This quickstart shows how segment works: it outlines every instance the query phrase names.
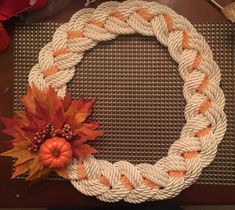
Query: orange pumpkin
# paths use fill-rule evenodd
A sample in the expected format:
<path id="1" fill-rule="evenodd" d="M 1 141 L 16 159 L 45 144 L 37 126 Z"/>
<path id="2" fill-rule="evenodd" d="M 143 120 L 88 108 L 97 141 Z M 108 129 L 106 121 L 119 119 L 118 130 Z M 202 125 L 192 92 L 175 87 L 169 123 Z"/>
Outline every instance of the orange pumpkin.
<path id="1" fill-rule="evenodd" d="M 45 167 L 52 169 L 64 168 L 69 162 L 72 156 L 72 151 L 71 144 L 63 138 L 55 137 L 48 139 L 41 145 L 39 152 L 39 157 Z"/>

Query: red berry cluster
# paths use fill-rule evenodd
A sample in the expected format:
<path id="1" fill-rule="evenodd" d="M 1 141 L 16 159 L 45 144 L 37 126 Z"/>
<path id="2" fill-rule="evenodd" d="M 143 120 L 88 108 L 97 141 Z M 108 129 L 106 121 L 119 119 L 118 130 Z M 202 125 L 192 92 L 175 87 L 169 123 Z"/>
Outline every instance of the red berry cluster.
<path id="1" fill-rule="evenodd" d="M 74 136 L 75 136 L 74 133 L 73 133 L 71 128 L 70 125 L 66 124 L 65 124 L 62 129 L 54 129 L 54 125 L 52 128 L 50 133 L 52 137 L 61 137 L 67 140 L 67 141 L 71 141 Z"/>
<path id="2" fill-rule="evenodd" d="M 35 136 L 32 138 L 31 142 L 32 142 L 30 146 L 27 148 L 32 152 L 37 152 L 39 149 L 41 144 L 45 142 L 48 139 L 54 137 L 59 137 L 63 138 L 68 141 L 70 141 L 76 136 L 73 132 L 70 125 L 66 124 L 60 129 L 55 129 L 55 127 L 51 124 L 47 124 L 44 129 L 40 130 L 41 131 L 36 132 Z"/>

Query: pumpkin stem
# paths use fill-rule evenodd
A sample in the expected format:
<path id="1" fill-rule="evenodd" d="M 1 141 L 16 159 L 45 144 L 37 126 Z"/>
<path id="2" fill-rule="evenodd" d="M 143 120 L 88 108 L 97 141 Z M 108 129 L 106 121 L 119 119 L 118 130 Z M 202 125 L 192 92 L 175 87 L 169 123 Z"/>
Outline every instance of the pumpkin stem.
<path id="1" fill-rule="evenodd" d="M 55 157 L 59 157 L 60 153 L 61 152 L 57 149 L 56 148 L 53 152 L 53 156 Z"/>

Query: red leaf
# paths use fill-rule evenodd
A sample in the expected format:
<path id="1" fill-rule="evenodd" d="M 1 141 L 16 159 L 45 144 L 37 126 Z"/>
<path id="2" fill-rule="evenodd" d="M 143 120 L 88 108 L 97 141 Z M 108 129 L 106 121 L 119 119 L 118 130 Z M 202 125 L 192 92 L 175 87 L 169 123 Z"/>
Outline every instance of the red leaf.
<path id="1" fill-rule="evenodd" d="M 44 119 L 39 119 L 34 117 L 34 114 L 28 113 L 27 112 L 27 116 L 31 123 L 31 126 L 27 127 L 26 125 L 25 129 L 31 131 L 29 130 L 34 130 L 35 128 L 40 130 L 40 129 L 44 127 L 47 123 Z"/>
<path id="2" fill-rule="evenodd" d="M 91 113 L 91 109 L 95 102 L 95 99 L 91 99 L 91 100 L 84 102 L 79 108 L 78 112 L 85 113 Z"/>
<path id="3" fill-rule="evenodd" d="M 99 128 L 99 123 L 95 121 L 88 123 L 82 125 L 85 125 L 91 129 L 95 129 L 94 130 Z"/>
<path id="4" fill-rule="evenodd" d="M 36 112 L 35 111 L 34 97 L 33 90 L 29 85 L 27 88 L 27 92 L 26 96 L 22 97 L 20 100 L 21 104 L 24 105 L 25 109 L 32 113 Z"/>
<path id="5" fill-rule="evenodd" d="M 57 129 L 61 128 L 65 122 L 66 118 L 65 119 L 65 114 L 62 106 L 58 108 L 55 112 L 51 118 L 51 122 L 55 127 Z"/>
<path id="6" fill-rule="evenodd" d="M 77 111 L 81 104 L 77 101 L 72 101 L 71 105 L 69 106 L 67 112 L 66 110 L 66 115 L 69 119 L 70 116 L 72 116 L 77 113 Z"/>
<path id="7" fill-rule="evenodd" d="M 0 118 L 4 125 L 7 129 L 14 129 L 14 125 L 17 124 L 17 121 L 14 117 L 13 119 L 5 117 L 2 117 Z"/>
<path id="8" fill-rule="evenodd" d="M 39 103 L 39 102 L 36 98 L 35 101 L 35 111 L 36 111 L 34 115 L 34 117 L 38 118 L 39 119 L 49 122 L 50 120 L 49 109 L 48 111 L 47 107 L 43 107 L 43 105 Z"/>
<path id="9" fill-rule="evenodd" d="M 3 122 L 6 128 L 2 130 L 2 134 L 3 133 L 16 138 L 22 138 L 27 139 L 25 135 L 25 133 L 20 126 L 21 123 L 17 119 L 13 118 L 14 119 L 6 118 L 2 117 L 1 119 Z"/>
<path id="10" fill-rule="evenodd" d="M 73 151 L 74 157 L 78 158 L 83 157 L 85 157 L 93 153 L 96 153 L 97 151 L 96 149 L 87 144 L 81 144 L 77 145 L 77 146 L 73 148 Z"/>
<path id="11" fill-rule="evenodd" d="M 91 112 L 92 106 L 95 102 L 95 100 L 94 99 L 87 101 L 85 101 L 81 98 L 80 98 L 77 100 L 72 102 L 65 114 L 66 114 L 67 119 L 67 123 L 71 125 L 72 125 L 73 128 L 75 128 L 79 127 L 82 122 L 83 122 L 90 116 Z"/>
<path id="12" fill-rule="evenodd" d="M 85 123 L 87 124 L 82 124 L 84 125 L 80 128 L 75 130 L 74 132 L 80 136 L 82 137 L 86 137 L 88 141 L 89 140 L 94 140 L 98 137 L 103 135 L 104 133 L 105 132 L 98 130 L 94 130 L 98 128 L 98 124 L 96 123 Z"/>
<path id="13" fill-rule="evenodd" d="M 15 137 L 16 135 L 16 131 L 13 129 L 3 129 L 1 132 L 9 136 Z"/>
<path id="14" fill-rule="evenodd" d="M 72 102 L 72 98 L 70 93 L 66 92 L 66 94 L 63 100 L 62 101 L 63 106 L 65 113 L 67 111 Z"/>

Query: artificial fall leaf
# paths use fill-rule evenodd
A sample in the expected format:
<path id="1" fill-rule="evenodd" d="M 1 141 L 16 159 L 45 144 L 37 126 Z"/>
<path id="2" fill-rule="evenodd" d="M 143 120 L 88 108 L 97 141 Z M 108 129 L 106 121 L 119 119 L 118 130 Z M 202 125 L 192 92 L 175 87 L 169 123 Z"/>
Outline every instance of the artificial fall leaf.
<path id="1" fill-rule="evenodd" d="M 93 99 L 89 101 L 85 101 L 81 98 L 80 97 L 77 101 L 73 101 L 71 105 L 68 109 L 66 113 L 65 114 L 67 117 L 69 124 L 71 124 L 74 128 L 78 127 L 90 116 L 91 112 L 91 108 L 95 102 L 95 99 Z"/>
<path id="2" fill-rule="evenodd" d="M 74 117 L 76 124 L 80 124 L 84 122 L 90 114 L 88 113 L 80 113 L 82 112 L 75 114 L 75 117 Z"/>
<path id="3" fill-rule="evenodd" d="M 90 140 L 94 140 L 98 137 L 103 135 L 103 131 L 97 130 L 96 130 L 99 126 L 100 125 L 96 122 L 91 122 L 93 123 L 84 123 L 83 126 L 75 130 L 75 133 L 82 137 L 85 137 L 82 139 Z"/>
<path id="4" fill-rule="evenodd" d="M 62 101 L 63 106 L 65 113 L 67 111 L 70 106 L 72 102 L 72 98 L 70 94 L 67 92 L 66 92 L 65 96 Z"/>
<path id="5" fill-rule="evenodd" d="M 74 157 L 79 158 L 89 155 L 96 152 L 94 148 L 85 143 L 89 140 L 94 140 L 98 137 L 103 135 L 102 131 L 98 130 L 99 124 L 95 122 L 86 122 L 87 118 L 91 115 L 92 107 L 95 102 L 94 99 L 86 101 L 82 98 L 72 101 L 71 95 L 68 92 L 63 99 L 57 96 L 56 92 L 52 87 L 48 87 L 46 90 L 40 91 L 34 85 L 27 88 L 27 93 L 20 101 L 25 108 L 25 110 L 19 110 L 15 112 L 15 116 L 11 119 L 7 118 L 1 118 L 5 126 L 4 133 L 13 137 L 13 138 L 10 142 L 13 147 L 0 155 L 2 156 L 9 156 L 17 159 L 14 165 L 15 169 L 14 173 L 12 175 L 12 179 L 23 173 L 27 172 L 26 180 L 32 181 L 39 180 L 47 177 L 52 170 L 56 172 L 61 176 L 68 177 L 68 175 L 65 168 L 48 169 L 39 158 L 39 150 L 46 140 L 55 137 L 62 138 L 70 143 L 71 145 Z"/>
<path id="6" fill-rule="evenodd" d="M 65 179 L 69 179 L 69 177 L 68 173 L 66 169 L 62 168 L 63 169 L 57 169 L 55 170 L 57 174 Z"/>
<path id="7" fill-rule="evenodd" d="M 5 127 L 6 128 L 2 130 L 2 133 L 7 134 L 7 135 L 15 137 L 18 133 L 18 131 L 16 131 L 16 126 L 17 122 L 15 118 L 11 119 L 5 117 L 1 117 L 1 121 L 2 121 Z"/>
<path id="8" fill-rule="evenodd" d="M 17 166 L 16 165 L 15 170 L 12 174 L 11 179 L 13 179 L 17 177 L 18 176 L 23 173 L 27 173 L 29 169 L 29 165 L 26 163 L 24 164 L 21 165 L 23 166 Z"/>
<path id="9" fill-rule="evenodd" d="M 27 95 L 20 99 L 21 104 L 24 105 L 25 109 L 29 112 L 35 112 L 35 107 L 34 103 L 33 90 L 35 87 L 30 88 L 29 86 L 27 89 Z"/>
<path id="10" fill-rule="evenodd" d="M 16 166 L 14 163 L 14 165 L 15 169 L 13 173 L 11 179 L 12 177 L 12 179 L 17 177 L 19 175 L 23 173 L 25 173 L 29 171 L 30 169 L 30 165 L 32 164 L 33 160 L 30 160 L 28 161 Z"/>
<path id="11" fill-rule="evenodd" d="M 42 179 L 47 178 L 50 172 L 50 170 L 44 167 L 40 160 L 38 156 L 36 156 L 34 160 L 30 166 L 30 168 L 27 178 L 26 176 L 26 180 L 31 181 L 38 181 Z"/>
<path id="12" fill-rule="evenodd" d="M 19 149 L 24 150 L 25 148 L 29 148 L 27 147 L 31 145 L 30 144 L 28 140 L 25 140 L 19 141 L 16 143 L 15 144 L 13 139 L 12 141 L 14 142 L 12 143 L 14 147 Z"/>
<path id="13" fill-rule="evenodd" d="M 78 158 L 83 157 L 85 157 L 89 155 L 97 152 L 97 150 L 89 145 L 87 144 L 81 144 L 77 143 L 79 142 L 79 140 L 75 142 L 74 143 L 73 147 L 74 157 Z"/>
<path id="14" fill-rule="evenodd" d="M 3 156 L 10 156 L 14 157 L 18 159 L 17 161 L 21 161 L 19 162 L 21 163 L 28 161 L 26 160 L 33 159 L 33 155 L 31 153 L 28 149 L 20 149 L 16 147 L 14 147 L 14 148 L 5 152 L 0 155 Z"/>
<path id="15" fill-rule="evenodd" d="M 63 107 L 60 107 L 54 112 L 54 116 L 52 120 L 51 121 L 51 122 L 55 127 L 57 129 L 61 128 L 65 122 L 66 121 L 65 114 Z"/>
<path id="16" fill-rule="evenodd" d="M 14 165 L 15 166 L 17 166 L 22 164 L 30 160 L 34 159 L 34 155 L 33 155 L 27 150 L 22 150 L 22 151 L 18 153 L 18 156 L 16 161 Z"/>

